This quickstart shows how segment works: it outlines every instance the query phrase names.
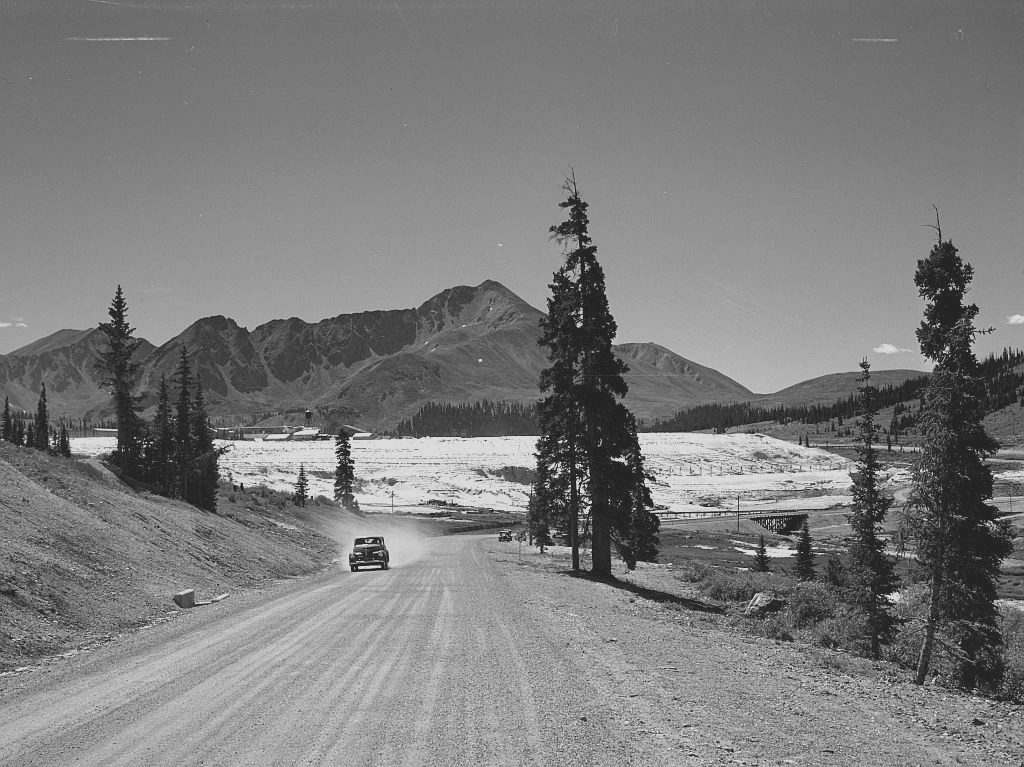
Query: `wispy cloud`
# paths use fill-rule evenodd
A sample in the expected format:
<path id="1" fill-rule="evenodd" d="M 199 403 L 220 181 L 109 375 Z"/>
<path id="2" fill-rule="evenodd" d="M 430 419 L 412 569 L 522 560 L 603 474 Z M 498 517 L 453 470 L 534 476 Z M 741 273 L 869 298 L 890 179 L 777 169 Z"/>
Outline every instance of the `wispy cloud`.
<path id="1" fill-rule="evenodd" d="M 1024 315 L 1020 314 L 1015 314 L 1007 317 L 1007 324 L 1012 325 L 1024 325 Z"/>
<path id="2" fill-rule="evenodd" d="M 84 42 L 140 42 L 163 41 L 171 41 L 172 37 L 154 36 L 113 37 L 79 36 L 65 38 L 69 41 Z"/>
<path id="3" fill-rule="evenodd" d="M 853 38 L 851 42 L 862 43 L 894 43 L 899 42 L 899 38 Z"/>
<path id="4" fill-rule="evenodd" d="M 913 349 L 901 348 L 889 343 L 884 343 L 872 349 L 875 353 L 888 355 L 904 353 L 913 353 Z"/>
<path id="5" fill-rule="evenodd" d="M 6 321 L 0 321 L 0 328 L 4 329 L 13 327 L 18 328 L 22 328 L 29 327 L 23 317 L 17 317 L 12 320 Z"/>

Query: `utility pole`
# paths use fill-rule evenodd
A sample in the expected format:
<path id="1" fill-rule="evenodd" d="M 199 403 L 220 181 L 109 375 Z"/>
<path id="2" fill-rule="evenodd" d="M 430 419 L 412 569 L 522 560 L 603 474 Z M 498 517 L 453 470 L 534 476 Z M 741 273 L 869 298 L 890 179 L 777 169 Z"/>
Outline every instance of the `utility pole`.
<path id="1" fill-rule="evenodd" d="M 737 493 L 736 506 L 736 531 L 739 532 L 740 528 L 740 497 Z"/>

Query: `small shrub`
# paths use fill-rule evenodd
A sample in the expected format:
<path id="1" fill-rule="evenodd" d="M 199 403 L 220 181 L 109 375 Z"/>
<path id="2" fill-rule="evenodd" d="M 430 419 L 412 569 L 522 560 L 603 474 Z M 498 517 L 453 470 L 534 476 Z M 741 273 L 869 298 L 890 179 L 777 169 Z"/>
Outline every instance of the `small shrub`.
<path id="1" fill-rule="evenodd" d="M 685 561 L 673 564 L 673 570 L 676 577 L 684 581 L 692 583 L 700 583 L 706 578 L 711 570 L 711 568 L 703 563 L 695 561 Z"/>
<path id="2" fill-rule="evenodd" d="M 1004 643 L 1002 652 L 1003 664 L 1003 677 L 999 692 L 1000 697 L 1019 703 L 1024 703 L 1024 612 L 1011 608 L 1004 608 L 1001 612 L 999 624 Z"/>
<path id="3" fill-rule="evenodd" d="M 793 641 L 794 637 L 787 629 L 781 620 L 776 616 L 770 616 L 762 622 L 760 628 L 763 636 L 777 641 L 788 642 Z"/>
<path id="4" fill-rule="evenodd" d="M 803 628 L 812 627 L 833 616 L 838 606 L 838 599 L 835 593 L 823 584 L 809 581 L 798 584 L 788 596 L 788 602 L 785 611 L 790 624 L 797 628 Z"/>
<path id="5" fill-rule="evenodd" d="M 770 574 L 765 574 L 716 568 L 700 562 L 685 562 L 674 565 L 676 577 L 697 585 L 702 595 L 712 600 L 733 602 L 748 601 L 756 592 L 776 588 L 776 584 Z"/>
<path id="6" fill-rule="evenodd" d="M 734 572 L 715 569 L 710 569 L 707 575 L 699 584 L 702 594 L 710 599 L 718 601 L 743 602 L 748 601 L 758 592 L 772 589 L 778 587 L 770 574 L 744 571 Z"/>
<path id="7" fill-rule="evenodd" d="M 840 649 L 860 655 L 867 655 L 870 650 L 870 643 L 867 636 L 867 626 L 863 615 L 860 611 L 845 604 L 837 604 L 832 614 L 813 627 L 813 643 L 833 649 Z"/>

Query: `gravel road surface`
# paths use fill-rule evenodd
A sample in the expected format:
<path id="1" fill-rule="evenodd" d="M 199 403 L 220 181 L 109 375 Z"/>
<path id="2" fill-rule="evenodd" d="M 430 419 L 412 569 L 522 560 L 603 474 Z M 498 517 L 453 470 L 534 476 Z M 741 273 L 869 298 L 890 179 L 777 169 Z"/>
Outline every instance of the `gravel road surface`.
<path id="1" fill-rule="evenodd" d="M 576 578 L 517 559 L 517 544 L 499 544 L 492 535 L 433 538 L 428 553 L 412 563 L 394 557 L 391 571 L 332 572 L 196 610 L 60 663 L 0 679 L 0 765 L 92 765 L 581 765 L 839 764 L 893 765 L 935 764 L 1020 765 L 1021 709 L 898 683 L 881 687 L 877 681 L 809 666 L 798 648 L 719 632 L 702 614 L 668 609 L 621 589 Z"/>

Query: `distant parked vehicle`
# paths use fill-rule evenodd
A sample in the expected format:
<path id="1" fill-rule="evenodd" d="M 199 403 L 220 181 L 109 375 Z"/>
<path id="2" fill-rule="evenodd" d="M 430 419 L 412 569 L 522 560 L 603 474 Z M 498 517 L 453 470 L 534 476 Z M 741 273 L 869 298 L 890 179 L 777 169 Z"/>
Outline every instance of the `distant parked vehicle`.
<path id="1" fill-rule="evenodd" d="M 498 536 L 499 542 L 504 541 L 512 541 L 513 536 L 511 530 L 500 530 Z"/>
<path id="2" fill-rule="evenodd" d="M 382 536 L 355 537 L 353 550 L 349 555 L 350 568 L 354 572 L 361 567 L 373 565 L 378 566 L 384 570 L 389 569 L 389 553 Z"/>

